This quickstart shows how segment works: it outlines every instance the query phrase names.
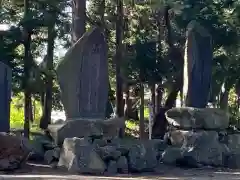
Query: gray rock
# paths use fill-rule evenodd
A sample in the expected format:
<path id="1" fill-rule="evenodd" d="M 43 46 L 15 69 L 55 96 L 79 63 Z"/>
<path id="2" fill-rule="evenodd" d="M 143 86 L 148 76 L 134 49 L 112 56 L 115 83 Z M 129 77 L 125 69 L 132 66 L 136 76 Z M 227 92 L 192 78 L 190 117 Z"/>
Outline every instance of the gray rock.
<path id="1" fill-rule="evenodd" d="M 160 152 L 165 150 L 166 149 L 168 145 L 162 140 L 155 139 L 151 140 L 147 140 L 131 139 L 122 139 L 116 138 L 112 140 L 110 144 L 118 148 L 116 149 L 122 153 L 122 156 L 128 156 L 129 152 L 129 151 L 133 145 L 140 144 L 141 144 L 145 147 L 148 147 L 156 152 Z"/>
<path id="2" fill-rule="evenodd" d="M 66 138 L 64 141 L 58 164 L 59 167 L 63 167 L 67 168 L 70 172 L 87 173 L 94 174 L 101 174 L 105 171 L 106 167 L 105 163 L 95 151 L 93 145 L 89 144 L 82 144 L 82 139 L 76 138 Z"/>
<path id="3" fill-rule="evenodd" d="M 129 165 L 130 171 L 134 172 L 153 171 L 155 170 L 153 169 L 157 166 L 158 162 L 157 159 L 158 153 L 152 144 L 147 144 L 149 143 L 143 144 L 145 143 L 138 143 L 140 144 L 136 144 L 132 145 L 129 151 L 128 158 L 129 156 Z"/>
<path id="4" fill-rule="evenodd" d="M 239 169 L 240 167 L 240 154 L 232 154 L 227 157 L 225 166 L 232 169 Z"/>
<path id="5" fill-rule="evenodd" d="M 168 165 L 176 165 L 176 162 L 177 160 L 182 158 L 183 157 L 183 153 L 181 149 L 179 148 L 175 148 L 169 147 L 171 148 L 167 148 L 162 154 L 161 159 L 162 162 Z"/>
<path id="6" fill-rule="evenodd" d="M 37 143 L 40 144 L 41 144 L 41 145 L 44 149 L 45 150 L 50 150 L 55 148 L 56 147 L 57 147 L 55 143 L 54 143 L 52 139 L 46 135 L 37 135 L 39 136 L 35 136 L 32 141 L 33 143 L 34 145 L 34 143 L 37 144 Z"/>
<path id="7" fill-rule="evenodd" d="M 103 135 L 105 138 L 114 139 L 112 138 L 117 138 L 119 134 L 119 130 L 125 126 L 125 120 L 126 119 L 122 118 L 114 117 L 116 118 L 111 118 L 106 120 L 102 122 L 103 130 Z"/>
<path id="8" fill-rule="evenodd" d="M 61 146 L 65 138 L 71 138 L 76 137 L 80 138 L 85 137 L 93 137 L 91 136 L 100 137 L 102 136 L 107 137 L 117 137 L 119 129 L 124 126 L 124 119 L 120 118 L 114 118 L 112 119 L 106 120 L 92 119 L 72 120 L 67 121 L 63 124 L 54 125 L 50 125 L 49 124 L 48 129 L 51 135 L 55 141 L 59 146 Z"/>
<path id="9" fill-rule="evenodd" d="M 229 154 L 229 150 L 226 144 L 220 143 L 219 140 L 218 133 L 214 131 L 182 131 L 178 130 L 176 134 L 173 135 L 171 139 L 174 144 L 179 146 L 176 148 L 172 148 L 168 149 L 163 153 L 162 160 L 164 163 L 169 164 L 175 163 L 190 167 L 198 167 L 200 163 L 203 165 L 220 166 L 224 165 L 225 156 Z"/>
<path id="10" fill-rule="evenodd" d="M 172 130 L 167 133 L 168 138 L 171 143 L 171 145 L 177 147 L 181 147 L 185 144 L 189 142 L 186 142 L 192 139 L 192 137 L 196 137 L 197 138 L 200 134 L 200 137 L 203 131 L 199 130 L 200 131 L 184 130 Z M 223 134 L 223 132 L 216 133 L 212 131 L 205 131 L 205 133 L 209 133 L 214 134 L 220 143 L 228 144 L 227 143 L 226 138 Z"/>
<path id="11" fill-rule="evenodd" d="M 231 152 L 235 154 L 240 154 L 240 134 L 231 134 L 229 135 L 228 136 L 228 146 Z"/>
<path id="12" fill-rule="evenodd" d="M 61 146 L 65 138 L 71 138 L 76 137 L 80 138 L 85 137 L 96 135 L 96 136 L 100 136 L 103 134 L 103 130 L 102 129 L 101 124 L 97 123 L 98 120 L 94 121 L 95 120 L 74 120 L 70 121 L 67 121 L 63 124 L 53 125 L 49 125 L 48 128 L 51 135 L 55 141 L 59 146 Z"/>
<path id="13" fill-rule="evenodd" d="M 112 146 L 106 146 L 104 147 L 100 147 L 98 151 L 98 153 L 103 160 L 106 161 L 112 160 L 116 160 L 121 156 L 121 152 L 116 149 L 116 147 Z"/>
<path id="14" fill-rule="evenodd" d="M 223 144 L 219 143 L 218 138 L 219 140 L 218 134 L 217 132 L 211 131 L 197 131 L 199 132 L 195 132 L 189 133 L 182 147 L 182 151 L 184 149 L 183 156 L 192 157 L 199 163 L 205 165 L 223 166 L 224 157 L 224 153 L 228 153 L 228 149 L 225 144 Z"/>
<path id="15" fill-rule="evenodd" d="M 21 165 L 26 163 L 28 156 L 32 148 L 31 144 L 30 144 L 29 140 L 20 137 L 12 136 L 6 133 L 0 133 L 0 143 L 1 141 L 0 150 L 1 154 L 0 159 L 0 170 L 7 171 L 17 169 L 21 167 Z"/>
<path id="16" fill-rule="evenodd" d="M 117 150 L 120 151 L 122 156 L 127 156 L 132 145 L 133 144 L 135 144 L 139 142 L 136 140 L 122 139 L 116 138 L 112 140 L 110 144 L 111 145 L 115 147 L 116 147 Z"/>
<path id="17" fill-rule="evenodd" d="M 219 109 L 213 108 L 206 108 L 202 109 L 187 107 L 183 108 L 173 108 L 166 112 L 166 116 L 168 123 L 176 127 L 184 129 L 198 128 L 202 128 L 210 130 L 213 129 L 224 129 L 228 128 L 229 124 L 229 118 L 227 114 L 223 111 Z"/>
<path id="18" fill-rule="evenodd" d="M 178 130 L 171 130 L 173 131 L 169 131 L 168 134 L 168 138 L 173 146 L 181 147 L 184 143 L 184 141 L 189 134 L 190 133 L 192 133 L 192 131 Z"/>
<path id="19" fill-rule="evenodd" d="M 35 140 L 30 141 L 31 144 L 33 148 L 30 154 L 28 159 L 31 160 L 36 161 L 40 161 L 44 159 L 44 155 L 45 151 L 42 143 L 34 139 Z"/>
<path id="20" fill-rule="evenodd" d="M 97 147 L 103 147 L 107 145 L 107 140 L 105 139 L 96 139 L 93 141 L 93 145 Z"/>
<path id="21" fill-rule="evenodd" d="M 118 170 L 117 168 L 117 164 L 116 161 L 112 161 L 112 159 L 108 164 L 107 170 L 107 174 L 117 174 Z"/>
<path id="22" fill-rule="evenodd" d="M 117 161 L 117 166 L 118 172 L 124 174 L 128 174 L 128 162 L 126 157 L 125 156 L 121 156 Z"/>
<path id="23" fill-rule="evenodd" d="M 54 161 L 57 161 L 59 159 L 60 155 L 60 150 L 61 152 L 60 148 L 54 148 L 56 149 L 49 150 L 45 152 L 44 156 L 44 160 L 49 164 L 50 164 Z"/>

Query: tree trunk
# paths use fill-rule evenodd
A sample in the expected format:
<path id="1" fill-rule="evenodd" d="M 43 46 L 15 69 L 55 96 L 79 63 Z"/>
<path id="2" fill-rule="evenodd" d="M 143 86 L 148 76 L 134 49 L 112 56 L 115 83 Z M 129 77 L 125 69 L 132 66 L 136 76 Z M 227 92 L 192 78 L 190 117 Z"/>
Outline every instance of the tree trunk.
<path id="1" fill-rule="evenodd" d="M 34 121 L 34 111 L 33 113 L 34 109 L 32 100 L 32 96 L 30 99 L 30 103 L 31 105 L 29 106 L 30 110 L 29 108 L 29 113 L 30 117 L 29 115 L 29 121 L 32 122 Z"/>
<path id="2" fill-rule="evenodd" d="M 123 39 L 123 0 L 117 0 L 117 12 L 116 31 L 116 112 L 118 117 L 123 117 L 124 115 L 124 110 L 123 93 L 123 89 L 122 84 L 123 86 L 123 81 L 121 77 L 121 70 L 120 72 L 121 66 L 122 55 L 123 47 L 122 41 Z M 119 133 L 119 136 L 123 138 L 125 129 L 121 129 Z"/>
<path id="3" fill-rule="evenodd" d="M 155 83 L 151 84 L 151 100 L 153 111 L 153 115 L 155 115 L 155 104 L 156 106 L 155 102 L 156 98 L 155 89 Z"/>
<path id="4" fill-rule="evenodd" d="M 72 0 L 72 43 L 74 43 L 80 39 L 82 37 L 86 30 L 86 0 Z"/>
<path id="5" fill-rule="evenodd" d="M 226 112 L 228 112 L 228 103 L 229 93 L 230 92 L 226 91 L 221 95 L 220 102 L 220 108 Z"/>
<path id="6" fill-rule="evenodd" d="M 40 122 L 40 128 L 43 129 L 47 129 L 48 125 L 49 124 L 51 123 L 51 119 L 52 103 L 53 97 L 52 99 L 53 93 L 53 69 L 54 71 L 53 62 L 54 45 L 55 35 L 55 28 L 54 30 L 55 22 L 55 18 L 53 17 L 51 25 L 48 28 L 48 38 L 47 57 L 47 67 L 48 71 L 46 79 L 46 89 L 45 91 L 43 115 Z"/>
<path id="7" fill-rule="evenodd" d="M 165 112 L 173 107 L 174 107 L 178 93 L 181 89 L 182 85 L 182 81 L 180 80 L 178 80 L 179 83 L 177 83 L 173 84 L 173 89 L 168 96 L 168 97 L 163 108 L 160 108 L 159 112 L 156 115 L 154 119 L 152 131 L 152 137 L 154 138 L 158 138 L 163 139 L 166 131 L 167 131 L 167 121 L 165 116 Z"/>
<path id="8" fill-rule="evenodd" d="M 158 36 L 157 41 L 158 39 L 158 45 L 157 43 L 158 47 L 157 49 L 158 51 L 158 61 L 162 61 L 163 57 L 162 59 L 162 46 L 161 42 L 162 42 L 163 31 L 162 18 L 163 20 L 161 13 L 161 11 L 159 11 L 157 15 L 156 21 L 157 21 Z M 161 87 L 162 83 L 158 84 L 156 88 L 156 92 L 155 92 L 156 94 L 154 106 L 155 107 L 154 109 L 156 115 L 159 111 L 161 107 L 162 100 L 163 94 L 163 89 Z"/>
<path id="9" fill-rule="evenodd" d="M 223 92 L 221 89 L 220 94 L 220 103 L 219 104 L 221 109 L 225 111 L 226 112 L 228 112 L 228 103 L 229 93 L 229 89 L 226 88 L 226 86 L 224 86 L 225 88 Z"/>
<path id="10" fill-rule="evenodd" d="M 165 116 L 165 112 L 173 107 L 174 107 L 178 93 L 182 88 L 183 84 L 183 65 L 184 61 L 183 57 L 181 53 L 178 49 L 174 47 L 174 45 L 171 33 L 171 29 L 168 11 L 170 7 L 166 6 L 165 9 L 164 16 L 166 28 L 168 33 L 167 34 L 166 40 L 169 47 L 170 55 L 172 59 L 174 59 L 179 62 L 180 71 L 175 81 L 175 83 L 173 83 L 172 90 L 168 96 L 163 109 L 162 107 L 159 112 L 160 113 L 157 113 L 154 119 L 153 130 L 153 137 L 163 138 L 164 135 L 167 129 L 167 121 Z"/>
<path id="11" fill-rule="evenodd" d="M 125 118 L 129 118 L 130 112 L 131 112 L 131 108 L 132 104 L 131 105 L 130 96 L 129 87 L 127 84 L 126 87 L 125 92 L 126 96 L 124 110 L 124 114 Z"/>
<path id="12" fill-rule="evenodd" d="M 144 116 L 144 86 L 141 82 L 140 87 L 140 123 L 139 127 L 140 131 L 140 139 L 144 139 L 145 137 L 145 131 Z"/>
<path id="13" fill-rule="evenodd" d="M 100 27 L 102 30 L 104 34 L 106 39 L 107 39 L 106 36 L 105 21 L 104 15 L 105 13 L 105 2 L 106 4 L 105 0 L 100 0 L 100 4 L 99 7 L 98 12 L 97 12 L 100 17 Z M 109 114 L 110 116 L 113 112 L 113 109 L 111 101 L 111 97 L 109 96 L 108 95 L 107 109 L 108 111 L 106 113 L 106 117 L 109 118 L 110 118 Z M 111 87 L 110 80 L 108 80 L 109 82 L 108 81 L 109 87 L 109 92 L 111 91 Z"/>
<path id="14" fill-rule="evenodd" d="M 155 108 L 155 114 L 157 114 L 162 106 L 163 91 L 162 84 L 158 84 L 157 88 L 156 89 L 156 96 L 155 105 L 156 103 Z"/>
<path id="15" fill-rule="evenodd" d="M 31 110 L 31 94 L 29 86 L 30 72 L 31 64 L 30 60 L 30 56 L 31 34 L 31 29 L 30 31 L 28 27 L 26 27 L 26 23 L 24 29 L 24 55 L 24 78 L 23 82 L 24 88 L 24 117 L 24 136 L 27 138 L 29 138 L 30 119 L 31 115 L 30 116 Z M 28 0 L 24 0 L 24 18 L 27 19 L 29 15 L 29 2 Z"/>

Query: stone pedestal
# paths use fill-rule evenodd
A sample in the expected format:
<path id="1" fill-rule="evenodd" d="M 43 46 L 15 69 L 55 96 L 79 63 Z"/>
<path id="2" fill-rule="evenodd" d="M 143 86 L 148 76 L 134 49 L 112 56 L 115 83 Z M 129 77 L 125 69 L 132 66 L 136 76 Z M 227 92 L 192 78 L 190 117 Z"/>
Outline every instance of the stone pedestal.
<path id="1" fill-rule="evenodd" d="M 61 146 L 64 141 L 65 138 L 71 138 L 75 137 L 79 138 L 86 137 L 97 137 L 101 136 L 113 138 L 118 136 L 119 129 L 123 127 L 124 127 L 124 122 L 125 124 L 124 118 L 114 118 L 106 120 L 96 119 L 88 119 L 68 120 L 62 124 L 57 124 L 49 125 L 48 128 L 49 132 L 57 145 Z"/>

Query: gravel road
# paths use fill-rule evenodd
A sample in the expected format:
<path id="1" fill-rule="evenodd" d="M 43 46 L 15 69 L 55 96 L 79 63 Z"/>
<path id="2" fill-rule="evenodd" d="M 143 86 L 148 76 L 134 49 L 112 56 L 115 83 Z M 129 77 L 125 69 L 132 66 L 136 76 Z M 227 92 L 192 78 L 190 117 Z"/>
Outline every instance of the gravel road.
<path id="1" fill-rule="evenodd" d="M 148 180 L 152 179 L 163 180 L 217 180 L 240 180 L 240 171 L 227 170 L 211 168 L 195 169 L 183 169 L 166 166 L 159 167 L 159 172 L 154 174 L 131 175 L 107 176 L 93 176 L 75 175 L 71 175 L 65 171 L 58 169 L 53 169 L 48 166 L 32 164 L 28 164 L 27 166 L 20 170 L 13 173 L 4 174 L 0 174 L 0 180 Z"/>

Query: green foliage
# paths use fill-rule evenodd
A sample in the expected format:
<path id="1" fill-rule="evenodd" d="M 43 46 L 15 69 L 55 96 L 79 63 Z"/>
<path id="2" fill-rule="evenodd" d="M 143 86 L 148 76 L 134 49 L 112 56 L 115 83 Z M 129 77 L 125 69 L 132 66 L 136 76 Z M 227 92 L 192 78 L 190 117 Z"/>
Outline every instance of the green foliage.
<path id="1" fill-rule="evenodd" d="M 235 92 L 235 90 L 233 87 L 230 91 L 229 95 L 229 99 L 228 103 L 229 107 L 230 123 L 233 125 L 239 125 L 240 123 L 240 117 L 239 106 L 237 102 L 236 104 L 237 100 L 237 96 Z"/>
<path id="2" fill-rule="evenodd" d="M 12 98 L 11 104 L 10 115 L 10 127 L 13 128 L 19 129 L 23 129 L 24 121 L 24 101 L 23 94 L 21 93 Z M 33 100 L 33 113 L 34 113 L 33 117 L 35 117 L 33 123 L 31 123 L 31 127 L 32 129 L 36 129 L 37 128 L 32 128 L 37 124 L 39 124 L 40 119 L 42 112 L 41 105 L 40 107 L 40 102 L 37 101 L 32 98 Z"/>
<path id="3" fill-rule="evenodd" d="M 185 36 L 187 24 L 192 20 L 196 20 L 202 24 L 212 35 L 214 51 L 213 73 L 212 84 L 212 99 L 215 100 L 218 95 L 223 84 L 230 90 L 229 109 L 233 120 L 239 119 L 239 112 L 238 105 L 236 101 L 236 93 L 232 90 L 240 81 L 240 2 L 231 0 L 225 1 L 204 0 L 206 1 L 186 0 L 182 1 L 176 0 L 150 0 L 140 4 L 135 0 L 124 0 L 124 38 L 123 42 L 126 46 L 124 52 L 124 58 L 121 65 L 121 73 L 129 79 L 134 80 L 138 80 L 141 69 L 144 73 L 145 81 L 160 79 L 164 84 L 165 91 L 168 91 L 175 80 L 180 71 L 179 56 L 172 56 L 169 46 L 169 33 L 171 36 L 171 43 L 184 55 Z M 40 102 L 40 97 L 46 83 L 46 74 L 53 73 L 54 77 L 53 98 L 53 103 L 54 109 L 61 109 L 60 94 L 56 79 L 54 72 L 47 72 L 44 68 L 44 63 L 40 64 L 36 62 L 44 58 L 46 54 L 47 36 L 47 26 L 55 20 L 56 42 L 54 61 L 55 67 L 60 58 L 57 54 L 63 48 L 68 48 L 70 44 L 70 33 L 71 17 L 68 10 L 71 8 L 70 1 L 58 0 L 42 0 L 30 1 L 31 6 L 29 16 L 23 19 L 23 0 L 6 0 L 0 2 L 0 23 L 6 23 L 12 25 L 8 31 L 0 31 L 0 61 L 3 61 L 11 67 L 13 71 L 13 91 L 15 95 L 11 105 L 11 125 L 14 127 L 23 127 L 23 103 L 22 96 L 18 93 L 23 91 L 22 83 L 23 71 L 23 26 L 26 26 L 32 30 L 31 59 L 31 71 L 32 79 L 31 88 L 34 98 Z M 108 52 L 110 81 L 112 88 L 115 83 L 115 65 L 114 60 L 116 49 L 115 37 L 116 21 L 116 0 L 93 0 L 88 2 L 87 19 L 88 27 L 96 26 L 100 26 L 104 27 L 109 49 Z M 137 40 L 144 42 L 157 42 L 156 63 L 148 61 L 144 54 L 137 58 L 135 46 Z M 166 18 L 170 20 L 170 32 L 166 26 Z M 146 48 L 140 48 L 140 52 L 146 51 Z M 41 113 L 39 112 L 36 119 L 36 124 Z M 166 8 L 169 16 L 165 18 L 166 12 Z M 102 5 L 105 1 L 105 7 Z M 40 108 L 39 102 L 37 107 Z"/>

